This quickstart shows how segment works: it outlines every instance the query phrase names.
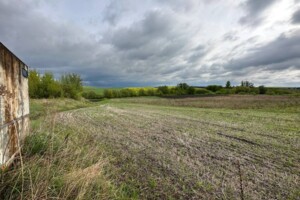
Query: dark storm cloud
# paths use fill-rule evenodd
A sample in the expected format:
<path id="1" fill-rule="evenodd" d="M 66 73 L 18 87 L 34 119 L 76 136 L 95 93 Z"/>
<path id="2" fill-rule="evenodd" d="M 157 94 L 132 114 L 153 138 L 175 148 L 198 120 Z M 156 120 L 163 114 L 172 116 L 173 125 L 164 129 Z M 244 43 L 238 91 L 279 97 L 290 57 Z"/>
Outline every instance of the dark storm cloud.
<path id="1" fill-rule="evenodd" d="M 16 1 L 0 1 L 0 34 L 1 42 L 3 43 L 14 52 L 27 64 L 32 68 L 36 68 L 41 72 L 50 71 L 59 76 L 60 74 L 72 72 L 79 73 L 85 79 L 89 77 L 90 73 L 109 80 L 109 75 L 101 76 L 104 74 L 118 74 L 119 70 L 113 66 L 117 66 L 119 58 L 104 45 L 106 44 L 101 44 L 94 38 L 83 30 L 69 23 L 53 21 L 38 11 L 36 5 L 28 3 Z"/>
<path id="2" fill-rule="evenodd" d="M 263 19 L 262 17 L 261 19 L 261 14 L 270 6 L 278 0 L 247 0 L 246 2 L 242 4 L 247 13 L 245 16 L 240 19 L 240 23 L 243 24 L 252 25 L 250 26 L 255 26 L 261 23 Z"/>
<path id="3" fill-rule="evenodd" d="M 133 86 L 173 84 L 183 81 L 188 82 L 192 80 L 198 82 L 202 80 L 208 83 L 222 81 L 229 73 L 236 77 L 259 70 L 278 70 L 290 68 L 299 69 L 299 41 L 299 34 L 283 35 L 269 44 L 254 48 L 260 39 L 258 35 L 248 35 L 255 39 L 249 40 L 239 30 L 240 26 L 228 30 L 218 29 L 218 27 L 228 27 L 229 21 L 216 19 L 198 19 L 199 8 L 205 9 L 206 3 L 211 1 L 186 0 L 146 1 L 140 4 L 135 0 L 121 1 L 111 0 L 103 3 L 103 11 L 99 20 L 99 13 L 95 14 L 100 23 L 89 29 L 84 26 L 82 22 L 66 21 L 73 18 L 68 16 L 57 19 L 52 10 L 43 10 L 39 2 L 34 0 L 0 0 L 0 40 L 32 68 L 37 68 L 40 72 L 51 71 L 58 77 L 62 74 L 68 72 L 74 72 L 80 74 L 86 84 L 98 86 Z M 244 5 L 246 11 L 244 19 L 248 24 L 258 20 L 269 5 L 273 4 L 275 0 L 248 1 Z M 219 1 L 214 0 L 209 6 L 213 9 L 218 7 Z M 225 63 L 234 56 L 236 58 L 229 63 Z M 241 52 L 246 52 L 243 57 L 240 57 Z M 207 24 L 214 24 L 206 29 Z M 201 23 L 202 20 L 208 23 Z M 249 47 L 253 48 L 249 52 Z"/>
<path id="4" fill-rule="evenodd" d="M 143 19 L 132 24 L 131 26 L 118 28 L 110 32 L 104 36 L 103 41 L 113 46 L 117 54 L 122 55 L 122 61 L 127 60 L 133 68 L 126 69 L 131 72 L 135 71 L 139 71 L 150 72 L 152 69 L 158 73 L 165 71 L 164 67 L 171 68 L 169 71 L 174 71 L 172 68 L 174 65 L 172 59 L 189 50 L 188 46 L 190 43 L 190 39 L 193 32 L 185 32 L 184 25 L 177 21 L 176 16 L 171 12 L 151 11 L 146 13 Z"/>
<path id="5" fill-rule="evenodd" d="M 227 69 L 235 71 L 242 70 L 246 68 L 261 69 L 273 71 L 280 70 L 288 69 L 289 68 L 300 69 L 300 30 L 291 33 L 283 34 L 276 39 L 269 43 L 260 47 L 254 49 L 244 57 L 233 60 L 229 62 L 226 66 Z"/>
<path id="6" fill-rule="evenodd" d="M 295 24 L 300 24 L 300 8 L 293 14 L 292 19 L 292 23 Z"/>
<path id="7" fill-rule="evenodd" d="M 18 54 L 25 58 L 28 64 L 34 67 L 48 67 L 53 66 L 53 67 L 73 65 L 73 64 L 82 62 L 82 58 L 86 58 L 88 55 L 87 49 L 95 49 L 95 46 L 92 41 L 82 37 L 82 33 L 78 28 L 68 24 L 58 23 L 54 22 L 43 16 L 43 14 L 35 10 L 34 6 L 32 4 L 20 3 L 8 1 L 0 1 L 0 26 L 1 24 L 0 34 L 2 42 Z"/>
<path id="8" fill-rule="evenodd" d="M 108 34 L 104 40 L 110 41 L 112 45 L 121 50 L 128 50 L 140 47 L 149 43 L 153 41 L 153 39 L 157 39 L 157 40 L 172 36 L 172 25 L 174 24 L 174 20 L 170 16 L 165 14 L 158 11 L 154 11 L 147 14 L 143 20 L 135 23 L 129 27 L 125 27 L 119 28 L 112 33 L 108 33 Z"/>

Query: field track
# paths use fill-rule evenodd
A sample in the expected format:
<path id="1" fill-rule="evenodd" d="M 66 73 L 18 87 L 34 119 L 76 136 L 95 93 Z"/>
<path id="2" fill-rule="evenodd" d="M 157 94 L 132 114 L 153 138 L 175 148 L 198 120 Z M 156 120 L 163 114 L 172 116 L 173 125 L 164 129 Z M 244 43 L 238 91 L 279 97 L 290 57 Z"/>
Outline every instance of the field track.
<path id="1" fill-rule="evenodd" d="M 70 140 L 77 134 L 82 134 L 95 141 L 104 148 L 105 155 L 109 160 L 108 174 L 118 184 L 126 184 L 130 193 L 136 193 L 139 198 L 157 199 L 161 198 L 204 199 L 222 198 L 227 199 L 240 198 L 242 185 L 244 199 L 296 199 L 299 193 L 300 173 L 300 118 L 298 113 L 273 112 L 264 110 L 238 109 L 234 110 L 223 108 L 218 109 L 157 105 L 148 105 L 141 103 L 118 100 L 100 106 L 80 109 L 58 113 L 56 121 L 66 130 L 72 129 Z"/>

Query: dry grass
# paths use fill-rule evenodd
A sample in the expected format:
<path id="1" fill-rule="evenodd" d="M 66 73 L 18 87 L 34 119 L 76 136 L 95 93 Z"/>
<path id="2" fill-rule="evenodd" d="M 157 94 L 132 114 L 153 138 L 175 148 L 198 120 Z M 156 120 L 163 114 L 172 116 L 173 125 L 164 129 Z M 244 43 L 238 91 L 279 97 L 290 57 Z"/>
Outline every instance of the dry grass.
<path id="1" fill-rule="evenodd" d="M 275 112 L 260 110 L 216 109 L 190 108 L 175 106 L 169 107 L 161 106 L 157 106 L 159 99 L 155 99 L 155 105 L 133 104 L 127 102 L 145 101 L 139 98 L 123 100 L 118 100 L 113 103 L 94 108 L 90 108 L 61 114 L 61 123 L 79 131 L 94 134 L 95 139 L 105 150 L 105 157 L 109 158 L 111 178 L 119 183 L 120 188 L 124 185 L 126 190 L 133 198 L 152 199 L 182 198 L 187 199 L 233 199 L 240 198 L 242 177 L 243 189 L 245 199 L 284 199 L 288 198 L 295 199 L 299 193 L 300 170 L 299 143 L 300 118 L 298 113 L 288 112 L 286 107 L 281 113 L 279 107 L 267 107 L 277 110 Z M 285 104 L 285 99 L 281 97 L 279 104 Z M 263 101 L 270 100 L 263 96 Z M 240 162 L 240 168 L 236 163 Z M 298 104 L 290 104 L 294 106 Z"/>
<path id="2" fill-rule="evenodd" d="M 154 105 L 177 106 L 193 107 L 204 108 L 215 108 L 238 109 L 261 109 L 272 108 L 278 109 L 287 108 L 291 108 L 295 111 L 300 111 L 294 109 L 300 107 L 300 97 L 287 96 L 253 95 L 229 95 L 225 96 L 211 96 L 195 97 L 179 98 L 181 97 L 175 98 L 160 98 L 156 97 L 144 98 L 138 98 L 116 99 L 112 101 L 119 102 L 137 103 L 144 104 Z"/>
<path id="3" fill-rule="evenodd" d="M 300 98 L 257 96 L 231 96 L 227 97 L 214 97 L 179 99 L 141 98 L 115 99 L 98 106 L 67 111 L 40 118 L 34 122 L 34 134 L 44 136 L 24 146 L 24 179 L 22 179 L 20 165 L 2 175 L 0 190 L 0 199 L 37 199 L 241 199 L 241 190 L 245 199 L 297 199 L 300 195 L 299 183 L 300 179 L 300 125 L 299 106 Z M 37 147 L 32 144 L 40 144 L 40 140 L 46 142 Z M 59 105 L 57 102 L 49 105 Z"/>
<path id="4" fill-rule="evenodd" d="M 102 157 L 103 151 L 96 143 L 90 142 L 94 139 L 82 132 L 76 132 L 76 137 L 68 138 L 73 130 L 66 130 L 64 126 L 59 126 L 58 119 L 55 110 L 67 110 L 71 108 L 85 107 L 91 104 L 84 102 L 78 102 L 71 100 L 35 100 L 31 103 L 38 103 L 33 107 L 38 109 L 34 110 L 39 117 L 32 121 L 31 135 L 26 138 L 24 146 L 22 150 L 23 166 L 17 160 L 12 168 L 6 171 L 1 173 L 0 195 L 0 199 L 114 199 L 118 193 L 117 189 L 113 185 L 105 174 L 104 169 L 107 164 L 106 159 Z"/>

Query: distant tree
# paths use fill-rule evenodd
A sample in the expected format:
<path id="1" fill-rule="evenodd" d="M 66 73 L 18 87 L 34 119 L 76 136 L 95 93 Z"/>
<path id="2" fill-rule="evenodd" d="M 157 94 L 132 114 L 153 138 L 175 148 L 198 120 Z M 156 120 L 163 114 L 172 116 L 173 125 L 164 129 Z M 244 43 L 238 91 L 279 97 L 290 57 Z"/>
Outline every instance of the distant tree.
<path id="1" fill-rule="evenodd" d="M 266 94 L 267 90 L 267 88 L 266 88 L 262 85 L 258 87 L 259 93 L 260 94 Z"/>
<path id="2" fill-rule="evenodd" d="M 232 82 L 228 81 L 226 83 L 226 88 L 231 88 L 231 83 Z"/>
<path id="3" fill-rule="evenodd" d="M 242 87 L 248 87 L 253 88 L 254 86 L 254 84 L 248 81 L 242 81 L 241 84 Z"/>
<path id="4" fill-rule="evenodd" d="M 183 90 L 188 90 L 189 86 L 187 83 L 179 83 L 179 85 L 178 83 L 176 87 Z"/>

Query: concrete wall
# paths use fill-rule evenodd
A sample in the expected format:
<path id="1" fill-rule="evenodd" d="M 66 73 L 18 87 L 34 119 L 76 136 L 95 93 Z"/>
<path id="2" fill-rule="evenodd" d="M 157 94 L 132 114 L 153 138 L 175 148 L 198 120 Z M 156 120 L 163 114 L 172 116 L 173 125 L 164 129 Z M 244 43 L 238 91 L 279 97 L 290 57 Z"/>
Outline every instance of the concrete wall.
<path id="1" fill-rule="evenodd" d="M 19 150 L 25 135 L 28 133 L 29 127 L 29 104 L 28 83 L 28 79 L 26 76 L 26 69 L 28 73 L 28 67 L 10 51 L 2 44 L 0 42 L 0 166 L 11 160 L 16 154 Z"/>

